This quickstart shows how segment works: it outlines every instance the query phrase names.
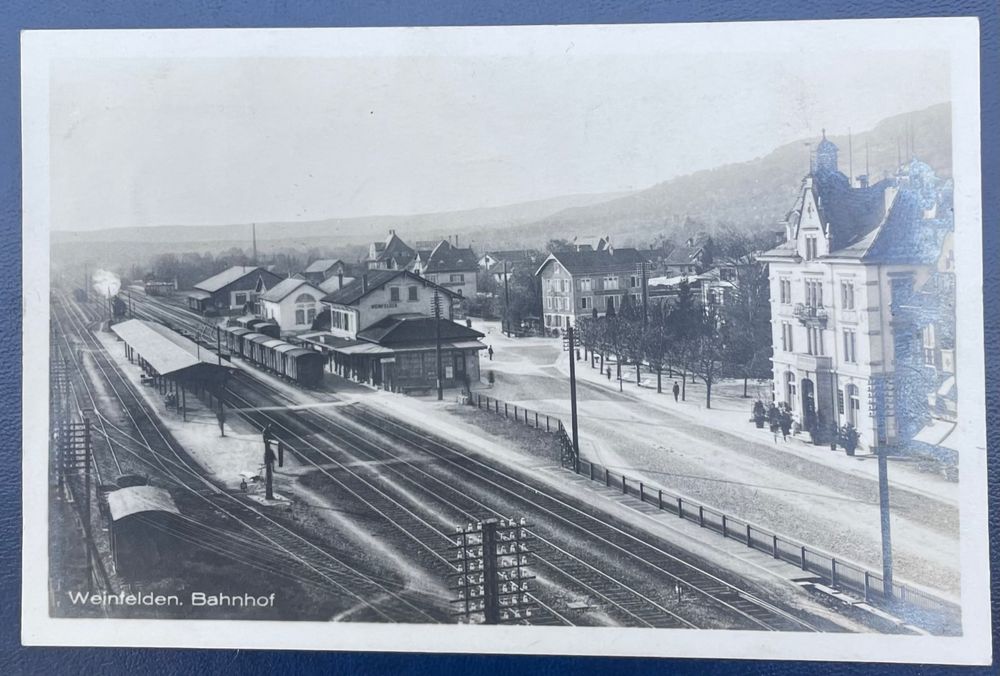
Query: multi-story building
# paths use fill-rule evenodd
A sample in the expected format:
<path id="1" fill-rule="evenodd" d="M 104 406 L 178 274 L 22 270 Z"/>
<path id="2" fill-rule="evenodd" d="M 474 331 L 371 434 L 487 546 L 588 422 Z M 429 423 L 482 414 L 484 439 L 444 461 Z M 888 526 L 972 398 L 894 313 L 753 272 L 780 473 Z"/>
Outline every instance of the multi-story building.
<path id="1" fill-rule="evenodd" d="M 838 169 L 838 149 L 824 137 L 816 149 L 810 173 L 803 179 L 798 198 L 785 223 L 786 241 L 759 258 L 769 264 L 772 317 L 774 400 L 789 405 L 797 422 L 818 441 L 827 441 L 837 428 L 849 423 L 859 432 L 861 448 L 905 441 L 913 431 L 907 417 L 914 404 L 900 399 L 910 374 L 899 359 L 912 332 L 900 326 L 899 302 L 930 279 L 945 235 L 951 228 L 950 201 L 927 166 L 914 160 L 894 177 L 869 186 L 867 177 L 859 177 L 856 185 Z"/>
<path id="2" fill-rule="evenodd" d="M 443 387 L 459 387 L 479 381 L 479 351 L 486 348 L 479 340 L 484 335 L 454 320 L 454 303 L 460 298 L 454 291 L 431 282 L 407 270 L 376 270 L 364 274 L 358 279 L 323 297 L 326 315 L 316 325 L 327 329 L 299 336 L 309 346 L 328 355 L 331 369 L 342 376 L 396 391 L 420 390 L 436 386 L 439 339 L 441 355 Z M 440 316 L 435 318 L 435 303 L 440 303 Z"/>
<path id="3" fill-rule="evenodd" d="M 541 279 L 542 307 L 545 328 L 550 331 L 557 331 L 575 325 L 577 317 L 592 316 L 596 308 L 598 316 L 603 316 L 609 307 L 620 308 L 624 295 L 629 295 L 634 303 L 642 303 L 642 265 L 648 262 L 635 248 L 614 248 L 609 246 L 598 250 L 575 250 L 550 253 L 535 273 Z"/>
<path id="4" fill-rule="evenodd" d="M 429 251 L 419 249 L 409 269 L 428 280 L 452 291 L 463 297 L 474 297 L 477 289 L 478 262 L 472 248 L 460 248 L 445 240 L 441 240 Z"/>

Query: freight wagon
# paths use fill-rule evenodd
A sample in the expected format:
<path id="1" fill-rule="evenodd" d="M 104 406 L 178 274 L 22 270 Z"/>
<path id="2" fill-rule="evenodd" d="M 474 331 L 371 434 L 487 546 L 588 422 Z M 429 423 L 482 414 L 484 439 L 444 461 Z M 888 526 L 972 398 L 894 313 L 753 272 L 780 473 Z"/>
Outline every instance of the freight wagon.
<path id="1" fill-rule="evenodd" d="M 322 353 L 302 348 L 273 337 L 236 325 L 223 328 L 224 341 L 231 353 L 240 356 L 246 360 L 290 379 L 303 386 L 312 387 L 319 385 L 322 381 L 326 358 Z"/>

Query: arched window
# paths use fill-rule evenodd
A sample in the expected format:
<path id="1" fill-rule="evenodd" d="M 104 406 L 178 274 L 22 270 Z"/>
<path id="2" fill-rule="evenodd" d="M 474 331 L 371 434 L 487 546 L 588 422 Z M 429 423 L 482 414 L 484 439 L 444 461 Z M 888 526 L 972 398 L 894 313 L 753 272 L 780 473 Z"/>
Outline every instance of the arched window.
<path id="1" fill-rule="evenodd" d="M 300 326 L 305 325 L 311 325 L 316 315 L 316 309 L 317 299 L 307 293 L 302 293 L 295 298 L 295 324 Z"/>

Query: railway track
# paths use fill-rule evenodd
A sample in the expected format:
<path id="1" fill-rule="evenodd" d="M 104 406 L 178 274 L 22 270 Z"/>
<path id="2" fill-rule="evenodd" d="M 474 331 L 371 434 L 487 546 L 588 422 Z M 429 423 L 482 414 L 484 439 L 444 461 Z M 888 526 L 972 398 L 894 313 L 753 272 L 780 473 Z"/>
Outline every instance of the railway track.
<path id="1" fill-rule="evenodd" d="M 80 381 L 100 422 L 102 437 L 119 440 L 119 448 L 174 487 L 185 499 L 185 506 L 196 510 L 196 517 L 187 517 L 174 534 L 178 539 L 239 560 L 260 571 L 293 579 L 317 589 L 347 597 L 382 621 L 419 622 L 439 622 L 447 619 L 446 613 L 431 600 L 409 590 L 397 582 L 377 579 L 328 552 L 300 533 L 274 519 L 264 510 L 212 484 L 172 438 L 118 367 L 106 354 L 103 347 L 87 325 L 88 315 L 64 296 L 53 303 L 53 321 L 57 331 L 61 333 L 81 374 Z M 131 430 L 122 429 L 100 412 L 99 399 L 68 339 L 67 323 L 93 359 L 94 367 L 128 420 Z M 227 527 L 211 526 L 206 520 L 221 516 Z"/>
<path id="2" fill-rule="evenodd" d="M 490 490 L 528 514 L 539 512 L 586 542 L 629 561 L 636 568 L 687 596 L 693 595 L 714 607 L 720 613 L 736 619 L 731 624 L 743 628 L 782 631 L 818 631 L 814 623 L 775 605 L 683 557 L 662 544 L 654 544 L 625 528 L 544 492 L 524 477 L 481 461 L 442 440 L 358 406 L 338 408 L 354 422 L 375 429 L 404 448 L 417 450 L 458 474 L 462 485 L 488 485 Z M 382 462 L 378 476 L 367 476 L 334 459 L 335 448 L 323 448 L 308 425 L 298 426 L 286 416 L 258 411 L 245 415 L 259 426 L 278 423 L 299 455 L 313 453 L 316 466 L 336 464 L 336 485 L 350 487 L 350 492 L 405 534 L 421 533 L 423 544 L 428 536 L 450 544 L 449 524 L 491 516 L 507 516 L 483 499 L 470 496 L 416 464 L 376 443 L 344 423 L 312 410 L 296 414 L 334 432 L 342 447 L 348 441 L 355 459 Z M 668 600 L 627 584 L 556 543 L 553 538 L 541 536 L 535 528 L 536 558 L 547 577 L 569 582 L 570 586 L 603 604 L 612 616 L 625 624 L 640 626 L 691 627 L 698 626 L 670 609 Z M 436 523 L 387 493 L 384 486 L 386 474 L 441 510 Z M 183 326 L 192 333 L 205 323 L 183 310 L 158 301 L 150 318 Z M 288 402 L 279 391 L 256 379 L 248 387 L 262 397 Z M 230 392 L 235 403 L 249 410 L 262 408 L 242 394 Z M 427 564 L 445 570 L 435 552 L 421 554 Z M 549 607 L 549 617 L 568 622 Z"/>
<path id="3" fill-rule="evenodd" d="M 467 487 L 487 484 L 495 499 L 476 497 L 456 488 L 456 480 L 446 481 L 424 468 L 431 466 L 422 458 L 410 461 L 404 453 L 393 453 L 385 443 L 374 442 L 349 425 L 310 410 L 297 411 L 293 417 L 307 417 L 310 423 L 289 420 L 287 416 L 259 412 L 265 402 L 237 395 L 258 424 L 280 424 L 296 451 L 310 450 L 320 454 L 313 462 L 318 468 L 322 461 L 337 463 L 338 470 L 350 469 L 310 440 L 309 430 L 327 429 L 340 446 L 349 445 L 353 459 L 380 463 L 379 476 L 391 475 L 396 485 L 405 485 L 405 493 L 420 495 L 420 501 L 444 506 L 446 514 L 463 521 L 492 516 L 510 516 L 495 506 L 498 493 L 522 515 L 542 514 L 547 520 L 555 519 L 559 528 L 571 527 L 580 538 L 576 550 L 610 551 L 616 556 L 626 555 L 636 567 L 633 573 L 668 581 L 671 593 L 677 584 L 685 594 L 709 603 L 715 613 L 728 618 L 725 626 L 760 629 L 814 631 L 813 625 L 663 551 L 632 536 L 632 544 L 639 543 L 658 554 L 658 560 L 648 553 L 642 558 L 618 544 L 626 534 L 618 528 L 546 495 L 522 480 L 493 467 L 460 467 L 457 485 Z M 676 627 L 700 626 L 668 607 L 671 602 L 623 581 L 620 576 L 605 572 L 536 527 L 534 531 L 536 558 L 546 573 L 571 581 L 569 585 L 607 606 L 611 615 L 631 626 Z M 454 472 L 456 465 L 450 455 L 467 458 L 467 454 L 413 429 L 402 434 L 403 426 L 384 417 L 353 406 L 337 408 L 347 416 L 394 439 L 395 443 L 435 458 Z M 264 383 L 253 381 L 256 391 L 279 399 L 280 393 Z M 369 481 L 367 487 L 378 492 L 382 489 Z"/>
<path id="4" fill-rule="evenodd" d="M 704 564 L 695 563 L 660 544 L 655 543 L 647 536 L 641 537 L 626 526 L 584 509 L 546 491 L 543 485 L 533 484 L 524 475 L 487 463 L 440 439 L 362 407 L 358 407 L 354 414 L 359 421 L 376 428 L 391 437 L 412 445 L 462 471 L 468 477 L 479 477 L 514 499 L 528 502 L 527 495 L 535 506 L 558 521 L 562 527 L 576 529 L 581 536 L 588 535 L 628 557 L 638 567 L 644 567 L 702 596 L 713 600 L 745 617 L 760 628 L 785 631 L 819 631 L 815 625 L 773 604 L 708 570 Z"/>

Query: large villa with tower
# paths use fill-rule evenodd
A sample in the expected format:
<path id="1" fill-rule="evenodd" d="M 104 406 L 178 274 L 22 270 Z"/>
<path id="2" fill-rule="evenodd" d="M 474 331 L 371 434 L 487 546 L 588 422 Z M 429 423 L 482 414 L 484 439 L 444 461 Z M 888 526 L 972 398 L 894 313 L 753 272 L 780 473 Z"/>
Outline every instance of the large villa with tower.
<path id="1" fill-rule="evenodd" d="M 945 313 L 934 317 L 914 310 L 913 301 L 935 275 L 953 227 L 950 182 L 940 181 L 928 166 L 916 160 L 901 166 L 896 175 L 871 183 L 864 174 L 853 180 L 838 169 L 838 148 L 823 135 L 801 185 L 796 203 L 785 219 L 785 242 L 761 256 L 769 265 L 773 351 L 773 400 L 789 405 L 796 421 L 818 441 L 827 442 L 837 429 L 849 423 L 859 432 L 859 448 L 870 450 L 877 446 L 908 442 L 927 422 L 927 394 L 942 380 L 940 350 L 934 336 L 949 335 L 946 325 L 954 320 Z"/>

